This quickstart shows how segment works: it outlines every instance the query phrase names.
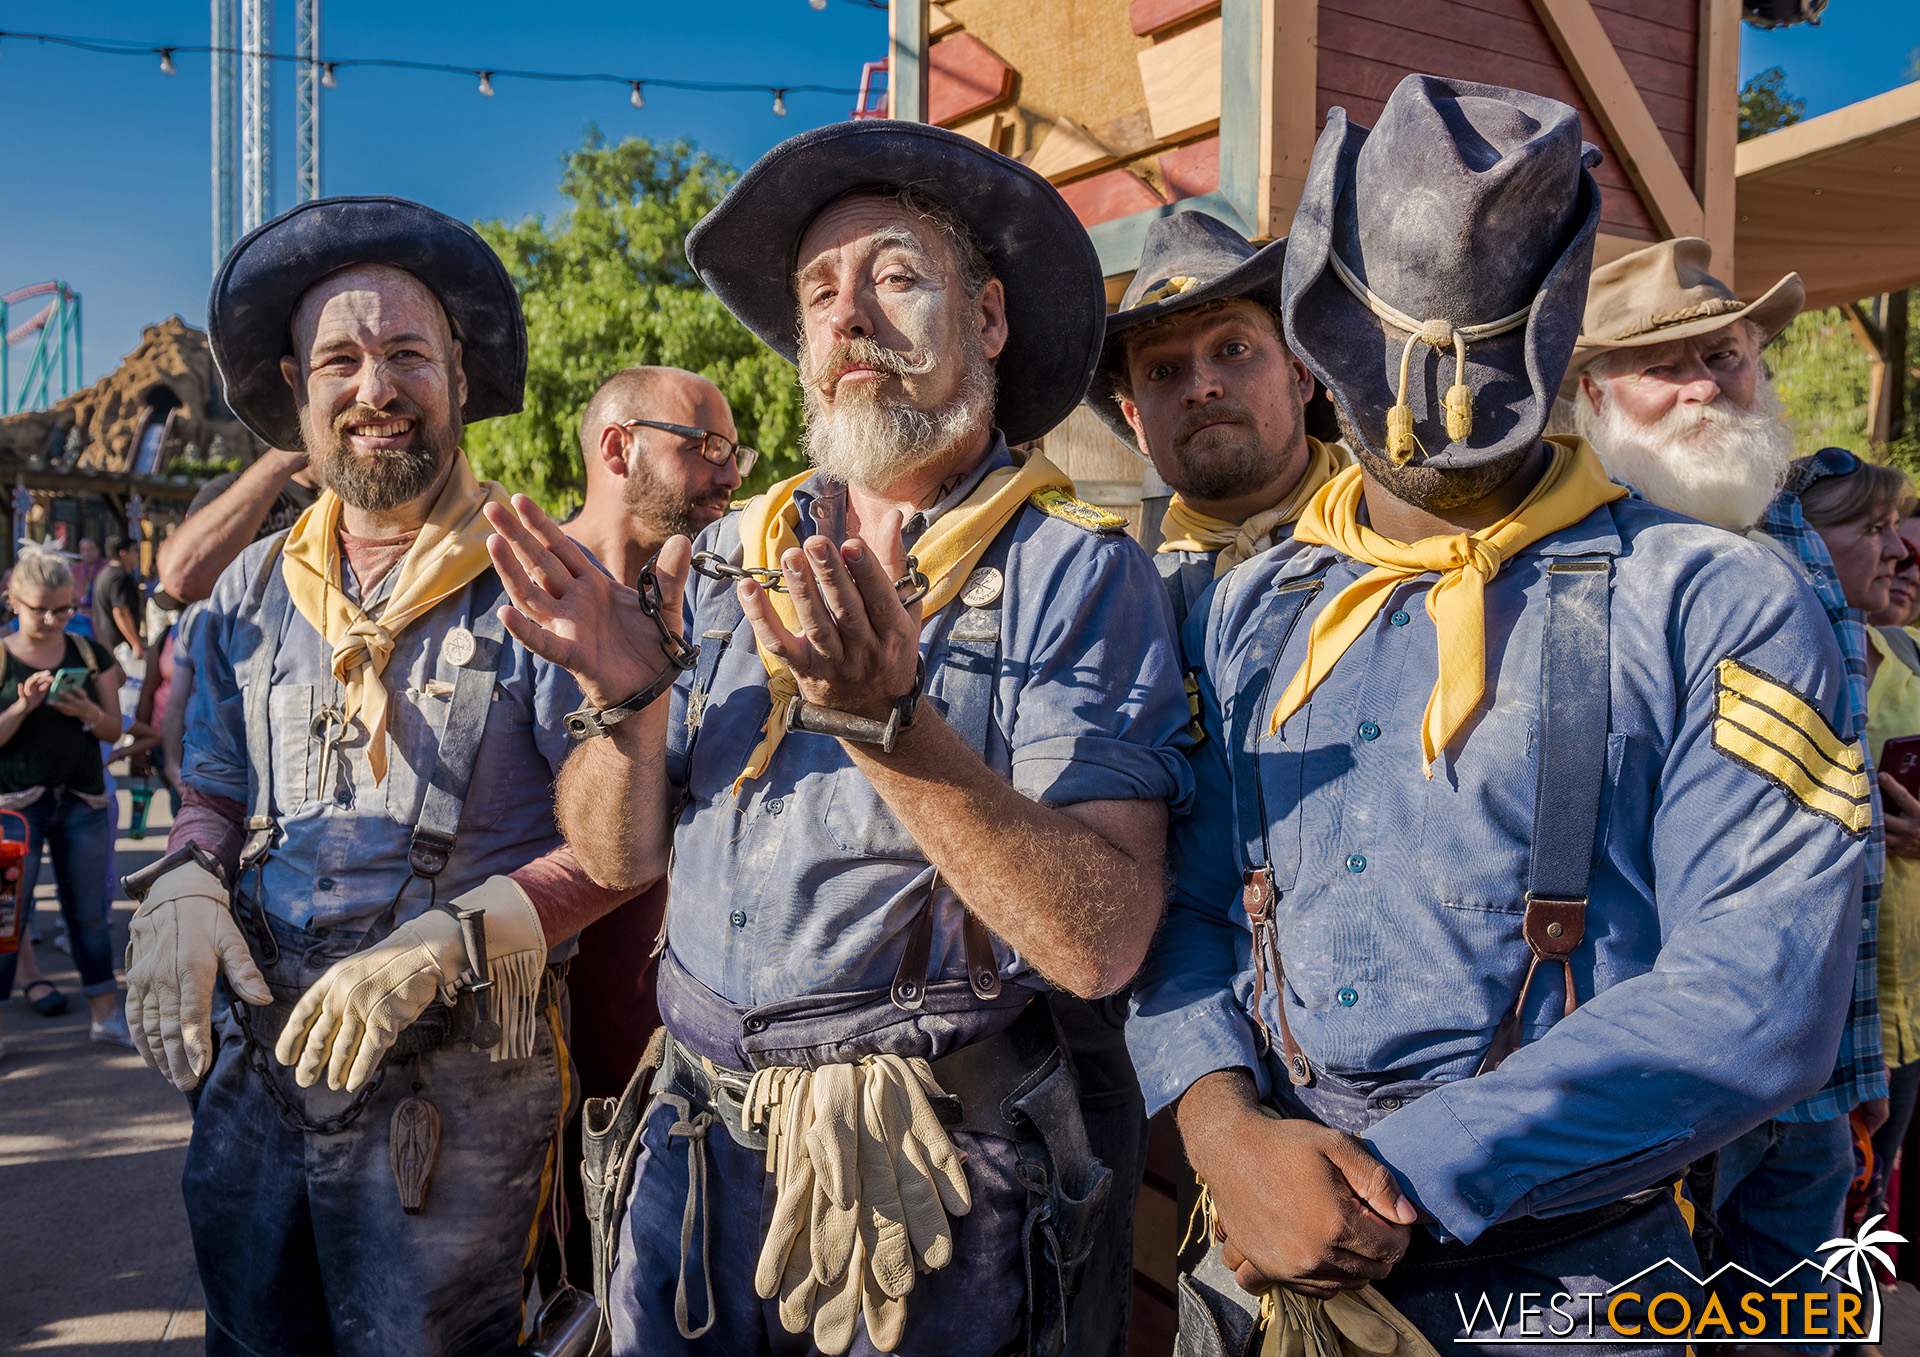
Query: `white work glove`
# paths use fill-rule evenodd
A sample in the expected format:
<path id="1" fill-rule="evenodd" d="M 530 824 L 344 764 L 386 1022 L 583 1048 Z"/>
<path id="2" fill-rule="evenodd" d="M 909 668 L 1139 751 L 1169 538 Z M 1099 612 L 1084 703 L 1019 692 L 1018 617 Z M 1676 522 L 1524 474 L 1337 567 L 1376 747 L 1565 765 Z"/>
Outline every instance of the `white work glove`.
<path id="1" fill-rule="evenodd" d="M 228 906 L 228 891 L 213 873 L 193 860 L 172 869 L 153 883 L 130 923 L 126 956 L 127 1021 L 134 1045 L 148 1064 L 162 1072 L 182 1093 L 195 1088 L 212 1064 L 211 1008 L 217 979 L 224 976 L 233 992 L 246 1002 L 262 1006 L 272 1002 L 272 994 L 251 957 L 246 941 Z"/>
<path id="2" fill-rule="evenodd" d="M 439 994 L 452 1003 L 455 983 L 466 967 L 466 954 L 458 921 L 446 910 L 430 909 L 372 947 L 336 962 L 298 1001 L 274 1048 L 277 1060 L 294 1068 L 296 1083 L 310 1088 L 325 1070 L 328 1088 L 353 1092 L 366 1084 L 397 1037 Z M 529 958 L 543 965 L 548 945 L 530 900 L 509 877 L 495 875 L 451 902 L 454 909 L 484 908 L 489 969 L 495 981 L 496 1017 L 504 1031 L 519 1018 L 512 1008 L 531 1003 L 531 994 L 515 995 L 498 982 L 504 973 L 526 973 Z"/>

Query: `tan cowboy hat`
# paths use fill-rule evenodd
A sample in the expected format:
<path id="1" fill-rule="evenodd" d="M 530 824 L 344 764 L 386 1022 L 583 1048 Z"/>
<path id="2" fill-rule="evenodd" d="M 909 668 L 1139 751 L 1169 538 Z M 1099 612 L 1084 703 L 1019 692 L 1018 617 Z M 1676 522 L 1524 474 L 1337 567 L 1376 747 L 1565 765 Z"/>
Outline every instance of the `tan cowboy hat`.
<path id="1" fill-rule="evenodd" d="M 1661 344 L 1712 332 L 1745 317 L 1763 330 L 1763 344 L 1770 343 L 1805 306 L 1805 289 L 1798 273 L 1789 273 L 1752 304 L 1743 304 L 1731 289 L 1708 272 L 1712 247 L 1702 238 L 1686 237 L 1656 243 L 1593 270 L 1580 338 L 1570 361 L 1561 395 L 1568 397 L 1577 389 L 1581 370 L 1603 351 Z"/>

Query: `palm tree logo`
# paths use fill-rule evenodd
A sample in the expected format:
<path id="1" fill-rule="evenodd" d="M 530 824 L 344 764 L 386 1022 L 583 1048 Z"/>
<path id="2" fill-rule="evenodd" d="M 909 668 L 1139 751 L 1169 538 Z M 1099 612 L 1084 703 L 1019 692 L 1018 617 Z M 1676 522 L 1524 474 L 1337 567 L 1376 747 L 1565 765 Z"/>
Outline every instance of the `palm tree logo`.
<path id="1" fill-rule="evenodd" d="M 1907 1243 L 1905 1237 L 1893 1231 L 1876 1229 L 1886 1217 L 1884 1212 L 1863 1221 L 1854 1238 L 1838 1237 L 1819 1246 L 1815 1253 L 1831 1255 L 1819 1274 L 1822 1279 L 1837 1276 L 1844 1263 L 1846 1285 L 1857 1293 L 1872 1296 L 1872 1322 L 1868 1342 L 1877 1341 L 1880 1322 L 1880 1289 L 1871 1267 L 1867 1267 L 1866 1286 L 1862 1286 L 1860 1271 L 1863 1261 L 1878 1262 L 1890 1276 L 1894 1271 L 1894 1262 L 1879 1245 Z"/>

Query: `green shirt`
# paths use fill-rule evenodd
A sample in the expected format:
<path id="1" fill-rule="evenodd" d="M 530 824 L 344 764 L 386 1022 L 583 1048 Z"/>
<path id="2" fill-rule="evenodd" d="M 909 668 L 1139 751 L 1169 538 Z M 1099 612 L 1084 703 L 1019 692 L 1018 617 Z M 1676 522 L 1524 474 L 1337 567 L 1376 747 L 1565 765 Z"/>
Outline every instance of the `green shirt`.
<path id="1" fill-rule="evenodd" d="M 1880 910 L 1878 972 L 1883 1047 L 1889 1068 L 1920 1060 L 1920 859 L 1889 854 Z M 1896 656 L 1876 627 L 1867 627 L 1868 639 L 1882 658 L 1869 690 L 1866 738 L 1869 754 L 1877 767 L 1887 740 L 1920 733 L 1920 676 Z"/>

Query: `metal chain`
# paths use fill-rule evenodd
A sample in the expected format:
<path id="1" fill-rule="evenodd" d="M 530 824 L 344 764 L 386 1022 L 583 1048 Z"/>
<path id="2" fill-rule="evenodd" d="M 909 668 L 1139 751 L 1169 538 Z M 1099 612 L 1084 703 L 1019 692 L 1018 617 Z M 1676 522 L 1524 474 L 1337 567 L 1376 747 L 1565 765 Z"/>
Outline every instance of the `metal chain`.
<path id="1" fill-rule="evenodd" d="M 247 1060 L 284 1125 L 293 1132 L 332 1135 L 345 1131 L 360 1117 L 383 1082 L 386 1066 L 377 1067 L 372 1078 L 354 1097 L 347 1107 L 332 1116 L 316 1121 L 295 1108 L 271 1071 L 266 1052 L 254 1036 L 248 1004 L 236 998 L 231 1005 L 241 1032 Z"/>
<path id="2" fill-rule="evenodd" d="M 716 553 L 703 551 L 693 557 L 691 565 L 694 571 L 712 579 L 752 580 L 771 592 L 787 592 L 782 571 L 776 569 L 735 566 Z M 901 601 L 904 606 L 910 606 L 924 597 L 929 588 L 928 577 L 919 570 L 917 558 L 910 554 L 906 560 L 907 572 L 891 584 L 896 592 L 905 589 L 910 591 Z"/>
<path id="3" fill-rule="evenodd" d="M 663 600 L 657 577 L 650 562 L 641 569 L 638 589 L 640 605 L 644 614 L 653 621 L 660 635 L 660 644 L 670 663 L 678 670 L 685 671 L 695 667 L 699 653 L 699 647 L 688 643 L 683 635 L 668 627 L 663 617 Z"/>

